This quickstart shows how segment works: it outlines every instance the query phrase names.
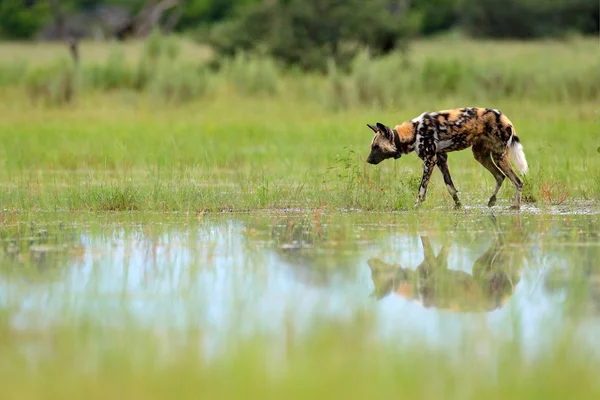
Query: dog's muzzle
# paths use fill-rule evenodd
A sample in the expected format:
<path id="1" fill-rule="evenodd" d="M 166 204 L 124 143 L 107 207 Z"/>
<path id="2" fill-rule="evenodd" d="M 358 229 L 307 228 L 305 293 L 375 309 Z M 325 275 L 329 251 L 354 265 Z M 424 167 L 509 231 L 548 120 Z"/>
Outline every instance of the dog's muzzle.
<path id="1" fill-rule="evenodd" d="M 377 161 L 372 158 L 373 157 L 368 157 L 366 160 L 366 162 L 373 165 L 377 165 L 377 164 L 382 161 Z"/>

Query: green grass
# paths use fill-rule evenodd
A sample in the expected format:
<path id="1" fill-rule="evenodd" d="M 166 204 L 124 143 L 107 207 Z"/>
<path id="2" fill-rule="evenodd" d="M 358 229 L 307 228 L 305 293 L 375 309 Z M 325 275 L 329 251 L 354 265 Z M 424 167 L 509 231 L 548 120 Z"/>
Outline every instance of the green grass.
<path id="1" fill-rule="evenodd" d="M 47 53 L 32 45 L 16 48 L 14 44 L 0 44 L 0 54 L 16 56 L 0 65 L 0 76 L 8 75 L 0 99 L 2 114 L 0 121 L 0 201 L 6 210 L 147 210 L 158 211 L 247 210 L 281 208 L 357 208 L 365 210 L 405 210 L 413 207 L 422 167 L 415 154 L 374 167 L 365 163 L 371 135 L 365 123 L 379 121 L 392 125 L 414 117 L 426 110 L 465 106 L 498 107 L 511 118 L 524 145 L 532 173 L 526 178 L 525 197 L 539 206 L 600 199 L 600 119 L 599 108 L 600 92 L 595 39 L 530 43 L 465 41 L 448 38 L 414 43 L 408 60 L 396 55 L 377 61 L 362 53 L 349 75 L 332 68 L 328 76 L 306 75 L 296 71 L 283 71 L 271 60 L 247 56 L 224 62 L 217 73 L 199 63 L 207 57 L 191 57 L 204 48 L 188 43 L 154 37 L 146 44 L 100 46 L 83 42 L 82 52 L 93 51 L 105 56 L 84 57 L 80 69 L 66 65 L 63 70 Z M 468 150 L 450 155 L 450 169 L 465 205 L 484 205 L 493 188 L 494 178 L 475 161 Z M 439 173 L 435 171 L 425 207 L 449 207 L 451 203 Z M 506 205 L 514 192 L 507 180 L 500 194 Z M 27 74 L 15 74 L 17 60 L 23 60 Z"/>
<path id="2" fill-rule="evenodd" d="M 24 62 L 36 66 L 42 66 L 52 62 L 58 57 L 69 57 L 68 46 L 60 42 L 46 42 L 26 41 L 24 42 L 0 42 L 0 53 L 4 56 L 0 59 L 3 64 L 9 64 L 13 62 Z M 116 48 L 124 48 L 125 61 L 131 65 L 137 64 L 147 50 L 147 42 L 139 40 L 129 41 L 124 45 L 117 42 L 108 44 L 105 42 L 93 40 L 84 40 L 79 44 L 81 62 L 88 65 L 93 65 L 104 62 Z M 211 50 L 205 46 L 200 46 L 185 38 L 179 38 L 179 44 L 181 57 L 188 61 L 201 62 L 211 58 Z"/>
<path id="3" fill-rule="evenodd" d="M 399 109 L 373 110 L 363 109 L 334 113 L 313 104 L 283 98 L 249 99 L 229 94 L 176 107 L 160 104 L 124 93 L 88 97 L 75 106 L 61 109 L 18 105 L 5 98 L 2 105 L 5 115 L 0 122 L 1 149 L 0 200 L 6 209 L 79 210 L 248 210 L 266 208 L 356 208 L 377 210 L 406 209 L 412 207 L 421 174 L 421 161 L 413 154 L 396 161 L 387 161 L 376 167 L 366 164 L 371 135 L 365 123 L 379 121 L 391 124 L 412 118 L 425 110 L 473 104 L 466 100 L 454 99 L 434 100 L 416 99 L 412 105 Z M 539 205 L 554 203 L 562 191 L 568 192 L 565 202 L 576 200 L 598 200 L 600 193 L 600 155 L 597 151 L 599 123 L 596 104 L 579 104 L 575 107 L 553 104 L 541 105 L 529 102 L 498 101 L 483 104 L 501 109 L 511 118 L 523 143 L 531 170 L 526 187 L 526 195 L 535 197 Z M 473 158 L 469 150 L 450 155 L 450 169 L 465 204 L 484 205 L 493 188 L 494 180 Z M 450 206 L 451 202 L 440 176 L 436 170 L 425 207 Z M 500 194 L 507 201 L 513 194 L 513 188 L 506 182 Z M 552 185 L 555 195 L 542 196 L 544 186 Z"/>

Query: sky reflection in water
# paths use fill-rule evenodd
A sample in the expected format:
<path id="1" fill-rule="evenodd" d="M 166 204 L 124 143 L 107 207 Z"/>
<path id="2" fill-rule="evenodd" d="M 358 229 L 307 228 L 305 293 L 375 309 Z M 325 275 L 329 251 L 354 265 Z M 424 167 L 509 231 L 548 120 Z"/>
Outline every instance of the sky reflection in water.
<path id="1" fill-rule="evenodd" d="M 42 329 L 65 319 L 91 318 L 94 322 L 117 328 L 131 320 L 156 331 L 201 328 L 208 348 L 218 348 L 224 337 L 243 336 L 258 331 L 272 334 L 275 340 L 290 323 L 300 331 L 308 331 L 315 316 L 336 319 L 348 317 L 357 309 L 375 309 L 382 336 L 398 343 L 420 340 L 434 346 L 452 348 L 461 343 L 467 332 L 482 330 L 509 341 L 517 338 L 532 351 L 572 321 L 565 306 L 573 269 L 579 278 L 591 272 L 600 255 L 597 216 L 555 216 L 543 227 L 534 216 L 475 217 L 463 221 L 452 230 L 436 230 L 429 225 L 414 226 L 398 217 L 346 222 L 343 214 L 327 220 L 291 214 L 277 216 L 211 217 L 198 224 L 162 230 L 156 223 L 151 230 L 125 229 L 112 225 L 93 230 L 75 226 L 77 251 L 37 260 L 36 268 L 42 268 L 42 280 L 13 272 L 20 264 L 32 262 L 33 257 L 9 257 L 6 246 L 1 263 L 13 273 L 0 274 L 0 302 L 15 308 L 11 323 L 16 330 Z M 584 325 L 582 342 L 594 347 L 594 338 L 600 331 L 597 307 L 600 288 L 595 274 L 589 284 L 580 287 L 590 292 L 585 298 L 586 317 L 576 323 Z M 565 278 L 552 289 L 548 283 L 550 273 L 565 270 Z M 584 232 L 575 241 L 566 239 L 574 231 Z M 54 273 L 44 272 L 44 268 L 56 268 Z M 36 246 L 37 252 L 44 253 L 44 246 Z"/>

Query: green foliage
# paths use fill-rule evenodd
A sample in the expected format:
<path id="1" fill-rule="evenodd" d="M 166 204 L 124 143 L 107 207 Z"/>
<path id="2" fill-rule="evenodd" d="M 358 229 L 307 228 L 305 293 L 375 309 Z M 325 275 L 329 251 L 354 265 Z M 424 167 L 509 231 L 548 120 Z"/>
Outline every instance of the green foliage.
<path id="1" fill-rule="evenodd" d="M 174 102 L 184 102 L 193 100 L 201 97 L 208 91 L 208 74 L 205 68 L 199 68 L 187 63 L 180 63 L 176 64 L 169 62 L 163 62 L 157 67 L 156 75 L 153 79 L 150 88 L 153 94 L 162 99 Z"/>
<path id="2" fill-rule="evenodd" d="M 417 93 L 439 98 L 460 95 L 480 102 L 506 98 L 533 99 L 541 101 L 592 101 L 600 97 L 600 63 L 590 52 L 589 41 L 579 40 L 550 44 L 534 52 L 523 49 L 529 59 L 526 63 L 518 52 L 486 57 L 456 57 L 456 51 L 473 55 L 471 49 L 481 47 L 477 42 L 443 40 L 437 46 L 448 51 L 421 51 L 412 55 L 395 52 L 385 56 L 376 57 L 368 50 L 359 51 L 345 68 L 328 56 L 326 75 L 306 73 L 297 67 L 286 69 L 273 57 L 254 52 L 238 52 L 235 56 L 220 59 L 218 70 L 210 69 L 208 65 L 188 61 L 182 53 L 180 39 L 155 33 L 145 43 L 141 55 L 135 60 L 123 53 L 127 47 L 111 45 L 109 54 L 105 61 L 80 64 L 77 68 L 81 77 L 81 88 L 104 91 L 124 89 L 150 93 L 170 101 L 190 101 L 204 96 L 210 87 L 218 92 L 229 86 L 242 96 L 266 95 L 277 96 L 284 91 L 287 96 L 310 99 L 333 110 L 342 110 L 359 106 L 376 107 L 380 108 L 405 105 Z M 32 71 L 27 83 L 32 98 L 49 97 L 48 93 L 59 93 L 57 88 L 62 87 L 63 98 L 69 98 L 75 93 L 69 91 L 80 84 L 74 81 L 74 68 L 71 74 L 63 75 L 56 66 L 39 67 Z M 22 72 L 28 61 L 17 61 L 0 65 L 0 86 L 20 86 Z M 561 62 L 573 58 L 575 53 L 582 55 L 579 62 Z M 57 75 L 52 84 L 48 83 L 53 73 Z M 549 51 L 560 51 L 560 56 L 553 56 Z"/>
<path id="3" fill-rule="evenodd" d="M 193 65 L 188 62 L 183 62 L 179 60 L 181 49 L 180 43 L 176 37 L 162 35 L 155 29 L 146 42 L 143 55 L 138 64 L 137 88 L 142 89 L 149 87 L 151 93 L 160 98 L 169 102 L 185 102 L 201 97 L 207 92 L 209 85 L 209 78 L 207 70 L 204 66 Z"/>
<path id="4" fill-rule="evenodd" d="M 323 178 L 323 185 L 330 187 L 336 187 L 344 201 L 345 207 L 352 208 L 359 208 L 367 210 L 377 210 L 382 208 L 394 210 L 406 210 L 413 207 L 415 193 L 417 193 L 421 178 L 419 173 L 403 170 L 401 179 L 395 180 L 395 185 L 390 185 L 390 179 L 383 177 L 379 169 L 367 169 L 360 153 L 344 145 L 343 153 L 335 155 L 335 162 L 324 171 Z"/>
<path id="5" fill-rule="evenodd" d="M 85 75 L 86 83 L 93 88 L 103 90 L 108 90 L 132 88 L 136 82 L 135 71 L 126 64 L 125 57 L 122 49 L 117 48 L 113 48 L 104 64 L 93 65 L 85 69 Z"/>
<path id="6" fill-rule="evenodd" d="M 23 60 L 17 60 L 9 63 L 4 63 L 0 64 L 0 87 L 8 87 L 18 85 L 23 81 L 23 71 L 28 71 L 28 63 Z"/>
<path id="7" fill-rule="evenodd" d="M 396 44 L 398 38 L 405 40 L 407 32 L 428 35 L 455 29 L 466 31 L 475 36 L 504 37 L 517 37 L 521 38 L 579 34 L 597 34 L 600 30 L 600 18 L 597 1 L 593 0 L 409 0 L 372 0 L 367 2 L 358 0 L 185 0 L 175 9 L 169 10 L 163 18 L 163 23 L 175 12 L 179 17 L 175 30 L 181 32 L 199 32 L 213 31 L 211 42 L 224 54 L 230 55 L 237 50 L 249 50 L 265 45 L 289 62 L 311 67 L 318 64 L 321 70 L 327 69 L 322 54 L 328 51 L 333 52 L 338 63 L 345 57 L 353 58 L 356 44 L 366 45 L 376 52 L 385 52 Z M 51 23 L 52 19 L 48 0 L 1 0 L 0 5 L 0 38 L 32 39 L 45 24 Z M 58 0 L 67 20 L 76 13 L 87 12 L 98 6 L 109 5 L 135 15 L 149 2 L 142 0 Z M 341 42 L 351 42 L 341 47 Z"/>
<path id="8" fill-rule="evenodd" d="M 144 43 L 144 57 L 152 62 L 157 62 L 160 58 L 165 58 L 173 60 L 179 56 L 181 51 L 181 46 L 176 36 L 170 35 L 162 35 L 159 29 L 154 29 Z"/>
<path id="9" fill-rule="evenodd" d="M 325 104 L 334 110 L 338 110 L 361 106 L 383 108 L 400 104 L 408 89 L 407 80 L 412 73 L 406 69 L 404 57 L 398 54 L 393 54 L 385 57 L 373 58 L 369 51 L 365 51 L 359 53 L 352 62 L 348 73 L 344 72 L 331 61 L 328 66 L 326 95 Z"/>
<path id="10" fill-rule="evenodd" d="M 371 107 L 400 106 L 407 103 L 417 93 L 423 93 L 439 98 L 460 94 L 479 101 L 507 98 L 525 98 L 543 101 L 585 101 L 597 99 L 600 95 L 600 62 L 591 58 L 585 62 L 568 64 L 560 68 L 544 69 L 544 62 L 541 58 L 534 64 L 512 62 L 498 57 L 491 57 L 477 61 L 455 57 L 452 52 L 445 54 L 421 54 L 420 60 L 416 62 L 409 57 L 395 53 L 384 57 L 374 58 L 366 51 L 358 54 L 351 64 L 349 72 L 345 73 L 334 65 L 329 67 L 324 103 L 334 109 L 350 108 L 359 105 Z M 452 42 L 440 45 L 453 46 Z"/>
<path id="11" fill-rule="evenodd" d="M 411 3 L 412 10 L 418 17 L 420 21 L 420 28 L 419 32 L 424 35 L 434 34 L 440 32 L 449 30 L 457 24 L 460 13 L 460 6 L 461 0 L 413 0 Z"/>
<path id="12" fill-rule="evenodd" d="M 72 102 L 77 94 L 79 83 L 78 71 L 69 59 L 61 59 L 50 66 L 33 68 L 29 70 L 25 78 L 25 82 L 28 94 L 33 103 L 40 103 L 51 106 L 64 105 Z"/>
<path id="13" fill-rule="evenodd" d="M 247 5 L 260 3 L 263 0 L 188 0 L 183 2 L 182 9 L 182 16 L 177 28 L 180 30 L 193 29 L 197 29 L 199 24 L 206 24 L 222 20 L 233 15 L 236 10 Z"/>
<path id="14" fill-rule="evenodd" d="M 276 63 L 273 59 L 240 52 L 234 57 L 225 62 L 221 71 L 222 74 L 228 82 L 231 82 L 238 92 L 245 95 L 260 94 L 276 94 L 279 88 L 280 72 Z"/>
<path id="15" fill-rule="evenodd" d="M 133 186 L 123 186 L 116 184 L 111 185 L 102 185 L 92 188 L 83 194 L 80 200 L 83 204 L 86 204 L 87 208 L 97 211 L 134 211 L 140 208 L 138 196 L 138 190 Z"/>
<path id="16" fill-rule="evenodd" d="M 208 75 L 204 66 L 193 65 L 188 62 L 183 62 L 178 59 L 180 54 L 180 44 L 176 37 L 168 36 L 163 36 L 155 30 L 145 42 L 142 54 L 136 65 L 128 63 L 121 47 L 113 47 L 105 63 L 93 64 L 83 68 L 86 85 L 97 90 L 105 91 L 119 89 L 130 89 L 141 91 L 148 89 L 152 95 L 169 102 L 181 102 L 190 101 L 204 95 L 208 88 Z"/>
<path id="17" fill-rule="evenodd" d="M 144 43 L 143 52 L 138 62 L 136 77 L 135 88 L 141 90 L 149 86 L 158 73 L 159 64 L 166 65 L 169 63 L 175 63 L 175 59 L 180 55 L 180 47 L 175 38 L 170 36 L 163 36 L 158 29 L 154 29 Z M 161 60 L 167 60 L 164 62 Z"/>
<path id="18" fill-rule="evenodd" d="M 353 62 L 351 71 L 352 81 L 356 88 L 360 104 L 369 106 L 382 107 L 388 107 L 400 101 L 407 88 L 403 72 L 406 72 L 407 68 L 404 57 L 398 54 L 395 54 L 378 59 L 373 59 L 369 53 L 365 51 L 359 54 Z"/>
<path id="19" fill-rule="evenodd" d="M 461 4 L 461 24 L 469 33 L 476 37 L 521 38 L 531 38 L 563 35 L 568 32 L 578 32 L 590 34 L 599 32 L 600 14 L 597 0 L 463 0 Z"/>
<path id="20" fill-rule="evenodd" d="M 340 71 L 335 62 L 331 59 L 329 59 L 327 67 L 327 81 L 328 85 L 325 97 L 320 99 L 327 107 L 333 110 L 341 110 L 355 107 L 358 103 L 357 92 L 353 82 L 349 76 Z"/>
<path id="21" fill-rule="evenodd" d="M 23 0 L 2 0 L 0 3 L 0 37 L 14 39 L 24 39 L 31 38 L 50 18 L 50 11 L 47 1 L 32 2 L 30 6 L 25 5 Z"/>
<path id="22" fill-rule="evenodd" d="M 345 66 L 363 47 L 368 47 L 376 54 L 385 54 L 398 47 L 408 34 L 408 26 L 406 19 L 408 12 L 404 1 L 377 0 L 368 2 L 357 0 L 344 1 L 334 0 L 292 0 L 248 8 L 236 19 L 219 26 L 212 32 L 211 43 L 220 54 L 230 55 L 240 50 L 261 50 L 290 65 L 296 65 L 306 69 L 326 70 L 328 57 L 333 58 L 338 65 Z"/>
<path id="23" fill-rule="evenodd" d="M 214 26 L 209 32 L 208 41 L 218 54 L 224 56 L 233 56 L 239 51 L 249 51 L 255 49 L 261 50 L 268 46 L 271 33 L 271 27 L 274 23 L 275 17 L 275 10 L 271 7 L 255 6 L 243 9 L 240 16 L 234 19 L 227 20 Z"/>
<path id="24" fill-rule="evenodd" d="M 433 91 L 445 95 L 449 94 L 459 89 L 468 79 L 472 79 L 469 69 L 469 65 L 460 61 L 459 59 L 441 60 L 434 58 L 428 58 L 424 62 L 420 80 L 424 90 L 429 91 Z M 478 82 L 473 82 L 472 85 L 476 86 Z"/>

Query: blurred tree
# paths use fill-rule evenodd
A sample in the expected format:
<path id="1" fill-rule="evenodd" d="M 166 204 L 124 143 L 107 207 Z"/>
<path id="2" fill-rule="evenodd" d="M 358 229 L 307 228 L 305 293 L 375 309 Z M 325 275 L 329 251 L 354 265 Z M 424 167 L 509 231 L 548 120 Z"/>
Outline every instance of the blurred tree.
<path id="1" fill-rule="evenodd" d="M 458 19 L 458 10 L 461 0 L 413 0 L 411 4 L 411 8 L 418 16 L 421 22 L 420 34 L 427 35 L 451 29 L 456 23 Z"/>
<path id="2" fill-rule="evenodd" d="M 221 21 L 226 18 L 231 17 L 236 9 L 249 5 L 261 3 L 264 0 L 185 0 L 182 7 L 182 16 L 177 28 L 180 30 L 195 29 L 202 25 L 217 21 Z"/>
<path id="3" fill-rule="evenodd" d="M 359 0 L 267 0 L 258 5 L 244 8 L 235 18 L 215 27 L 211 35 L 210 42 L 220 54 L 231 55 L 240 50 L 255 50 L 267 53 L 289 64 L 298 65 L 305 69 L 325 69 L 329 58 L 341 65 L 347 64 L 360 49 L 367 47 L 376 55 L 386 53 L 394 49 L 406 39 L 411 28 L 408 9 L 408 0 L 373 0 L 366 2 Z"/>
<path id="4" fill-rule="evenodd" d="M 58 38 L 66 38 L 68 35 L 68 31 L 66 23 L 65 14 L 65 1 L 61 4 L 60 0 L 48 0 L 50 7 L 51 12 L 54 20 L 54 25 L 56 28 Z"/>
<path id="5" fill-rule="evenodd" d="M 477 37 L 531 38 L 558 35 L 573 32 L 587 34 L 599 34 L 600 14 L 598 0 L 331 0 L 181 0 L 161 13 L 160 23 L 164 30 L 186 31 L 207 29 L 218 23 L 213 36 L 215 44 L 221 51 L 230 52 L 234 48 L 253 47 L 252 41 L 256 39 L 284 58 L 292 60 L 300 58 L 288 44 L 301 46 L 302 58 L 311 57 L 320 58 L 324 47 L 332 47 L 330 52 L 338 57 L 345 53 L 350 42 L 367 44 L 376 51 L 384 51 L 395 46 L 399 39 L 415 29 L 424 36 L 458 27 Z M 118 14 L 133 18 L 145 15 L 153 18 L 152 8 L 159 10 L 171 0 L 0 0 L 0 36 L 7 38 L 31 38 L 50 22 L 67 25 L 77 15 L 95 15 L 105 6 L 111 6 L 116 13 L 105 12 L 102 16 Z M 135 22 L 131 22 L 129 35 L 134 31 Z M 311 54 L 315 48 L 322 48 L 311 55 L 305 53 L 310 49 Z M 143 32 L 147 24 L 141 23 Z M 55 29 L 56 36 L 61 29 Z"/>
<path id="6" fill-rule="evenodd" d="M 467 32 L 476 37 L 521 38 L 530 38 L 555 36 L 570 32 L 576 32 L 588 34 L 599 32 L 599 22 L 600 18 L 598 0 L 463 0 L 460 9 L 460 22 Z"/>
<path id="7" fill-rule="evenodd" d="M 48 2 L 41 2 L 17 0 L 0 0 L 0 36 L 4 38 L 17 39 L 24 39 L 32 37 L 41 27 L 45 23 L 50 19 L 51 15 Z"/>

